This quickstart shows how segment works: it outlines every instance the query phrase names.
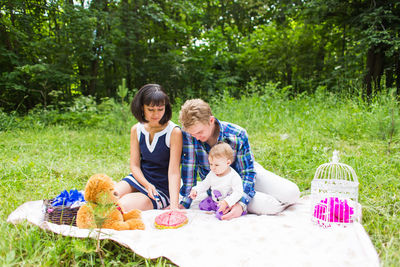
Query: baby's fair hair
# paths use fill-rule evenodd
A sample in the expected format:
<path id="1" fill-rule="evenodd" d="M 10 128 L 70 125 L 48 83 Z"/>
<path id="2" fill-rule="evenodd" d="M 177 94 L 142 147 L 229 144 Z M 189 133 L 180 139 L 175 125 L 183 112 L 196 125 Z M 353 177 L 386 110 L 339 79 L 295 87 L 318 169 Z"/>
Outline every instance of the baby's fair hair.
<path id="1" fill-rule="evenodd" d="M 233 150 L 230 145 L 226 143 L 221 142 L 219 143 L 218 143 L 212 147 L 209 153 L 209 158 L 225 158 L 231 161 L 232 163 L 234 160 L 234 154 Z"/>
<path id="2" fill-rule="evenodd" d="M 208 103 L 200 99 L 192 99 L 186 101 L 181 108 L 179 115 L 179 121 L 182 125 L 184 129 L 187 129 L 191 127 L 198 122 L 200 122 L 204 124 L 208 124 L 212 115 L 211 109 Z"/>

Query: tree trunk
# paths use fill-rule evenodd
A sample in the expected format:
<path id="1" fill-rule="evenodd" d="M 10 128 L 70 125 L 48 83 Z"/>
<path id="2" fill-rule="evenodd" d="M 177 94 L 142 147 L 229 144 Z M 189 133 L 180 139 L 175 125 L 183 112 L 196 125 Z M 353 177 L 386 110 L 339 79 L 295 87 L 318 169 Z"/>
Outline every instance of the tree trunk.
<path id="1" fill-rule="evenodd" d="M 126 79 L 128 88 L 133 88 L 132 80 L 132 76 L 131 59 L 130 61 L 131 55 L 131 48 L 132 50 L 130 39 L 131 41 L 131 37 L 129 35 L 129 27 L 132 25 L 129 20 L 127 14 L 126 14 L 129 7 L 129 3 L 127 0 L 123 0 L 125 1 L 122 1 L 122 6 L 125 7 L 122 11 L 124 15 L 123 16 L 122 18 L 125 32 L 124 31 L 125 37 L 125 41 L 122 43 L 125 43 L 124 49 L 124 53 L 126 62 Z M 140 7 L 135 7 L 135 11 L 138 8 Z"/>
<path id="2" fill-rule="evenodd" d="M 292 69 L 291 64 L 287 63 L 286 64 L 286 85 L 292 85 Z"/>
<path id="3" fill-rule="evenodd" d="M 367 72 L 364 81 L 366 88 L 366 96 L 369 97 L 372 95 L 372 82 L 374 85 L 374 90 L 380 89 L 380 81 L 383 73 L 384 65 L 384 53 L 379 47 L 373 46 L 369 49 L 369 50 L 367 54 L 366 71 Z"/>
<path id="4" fill-rule="evenodd" d="M 98 62 L 98 58 L 96 55 L 96 58 L 92 60 L 91 59 L 91 63 L 90 68 L 91 68 L 90 73 L 89 90 L 89 94 L 93 96 L 95 96 L 96 92 L 96 88 L 98 72 L 98 66 L 99 66 Z M 97 54 L 95 50 L 96 50 L 96 47 L 93 47 L 93 53 Z"/>
<path id="5" fill-rule="evenodd" d="M 80 83 L 81 91 L 83 95 L 87 95 L 89 94 L 88 89 L 88 84 L 86 76 L 86 73 L 82 64 L 83 63 L 78 63 L 78 71 L 80 78 Z"/>
<path id="6" fill-rule="evenodd" d="M 387 88 L 389 88 L 393 86 L 394 80 L 393 74 L 394 72 L 393 73 L 394 66 L 392 66 L 394 65 L 390 66 L 390 68 L 386 69 L 385 74 L 386 78 L 385 83 Z"/>
<path id="7" fill-rule="evenodd" d="M 400 96 L 400 52 L 398 52 L 394 54 L 395 62 L 395 68 L 396 84 L 397 92 L 397 96 Z"/>

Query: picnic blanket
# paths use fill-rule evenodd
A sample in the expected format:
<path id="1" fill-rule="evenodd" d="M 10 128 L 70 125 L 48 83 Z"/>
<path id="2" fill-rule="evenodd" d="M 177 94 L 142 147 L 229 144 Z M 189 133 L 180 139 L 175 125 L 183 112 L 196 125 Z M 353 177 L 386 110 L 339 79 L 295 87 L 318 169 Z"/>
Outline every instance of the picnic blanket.
<path id="1" fill-rule="evenodd" d="M 155 258 L 163 256 L 179 266 L 185 267 L 208 266 L 350 266 L 379 266 L 379 258 L 377 253 L 362 225 L 358 223 L 349 224 L 346 228 L 339 227 L 323 228 L 313 223 L 310 216 L 309 196 L 300 199 L 298 203 L 290 207 L 279 215 L 271 216 L 248 215 L 228 221 L 220 221 L 212 214 L 197 209 L 195 204 L 193 209 L 187 210 L 188 224 L 178 229 L 157 230 L 154 226 L 154 220 L 156 216 L 165 211 L 153 210 L 141 212 L 147 230 L 118 231 L 107 229 L 101 229 L 100 239 L 110 239 L 129 248 L 137 254 L 147 258 Z M 25 220 L 44 229 L 63 235 L 84 238 L 97 238 L 99 229 L 89 230 L 66 225 L 58 225 L 44 221 L 43 201 L 33 201 L 24 203 L 8 216 L 7 221 L 16 224 Z"/>

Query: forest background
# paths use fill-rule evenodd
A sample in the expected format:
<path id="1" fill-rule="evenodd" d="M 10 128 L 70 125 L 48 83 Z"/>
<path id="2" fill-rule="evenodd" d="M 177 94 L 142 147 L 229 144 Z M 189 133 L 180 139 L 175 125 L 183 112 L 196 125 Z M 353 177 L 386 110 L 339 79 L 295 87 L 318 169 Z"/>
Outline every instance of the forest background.
<path id="1" fill-rule="evenodd" d="M 248 85 L 273 83 L 289 91 L 290 96 L 313 92 L 320 87 L 332 92 L 368 97 L 383 88 L 396 88 L 398 95 L 400 90 L 400 3 L 396 1 L 361 0 L 353 1 L 329 0 L 210 0 L 206 1 L 162 0 L 122 0 L 118 1 L 106 0 L 2 0 L 0 6 L 0 108 L 6 112 L 14 111 L 25 112 L 35 107 L 49 109 L 61 109 L 69 104 L 78 96 L 92 96 L 98 101 L 107 97 L 115 97 L 119 86 L 124 78 L 131 97 L 135 90 L 147 83 L 156 82 L 163 85 L 174 102 L 178 98 L 202 97 L 206 99 L 225 92 L 234 97 L 253 92 L 254 86 Z"/>

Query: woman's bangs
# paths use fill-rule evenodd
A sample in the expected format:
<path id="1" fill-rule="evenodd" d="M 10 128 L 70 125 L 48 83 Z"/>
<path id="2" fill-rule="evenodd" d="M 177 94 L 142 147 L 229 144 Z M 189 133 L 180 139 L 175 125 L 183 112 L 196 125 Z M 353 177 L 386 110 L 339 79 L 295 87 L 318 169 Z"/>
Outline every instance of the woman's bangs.
<path id="1" fill-rule="evenodd" d="M 166 95 L 161 91 L 157 91 L 147 96 L 145 100 L 144 98 L 144 104 L 150 106 L 163 106 L 168 104 L 168 100 Z"/>

